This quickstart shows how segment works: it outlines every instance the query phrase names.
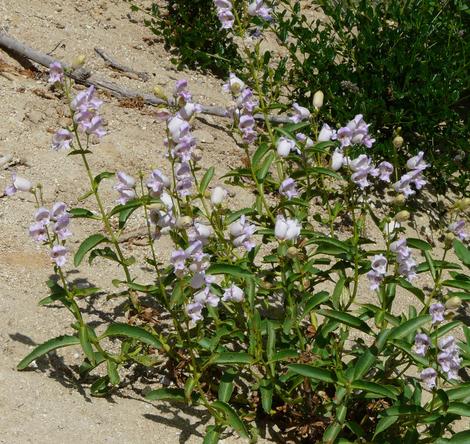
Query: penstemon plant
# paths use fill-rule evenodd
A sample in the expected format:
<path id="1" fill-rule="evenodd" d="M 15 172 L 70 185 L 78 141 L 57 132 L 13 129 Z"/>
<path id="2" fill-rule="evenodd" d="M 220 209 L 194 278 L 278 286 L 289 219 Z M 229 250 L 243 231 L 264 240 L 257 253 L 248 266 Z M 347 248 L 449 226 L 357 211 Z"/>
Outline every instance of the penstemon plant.
<path id="1" fill-rule="evenodd" d="M 165 374 L 174 385 L 149 391 L 147 399 L 204 406 L 214 419 L 207 429 L 204 443 L 216 443 L 228 427 L 253 443 L 258 438 L 257 421 L 277 423 L 285 439 L 309 442 L 467 442 L 469 431 L 453 433 L 456 421 L 470 416 L 468 370 L 470 363 L 470 331 L 458 313 L 470 296 L 470 255 L 464 217 L 470 205 L 469 199 L 459 199 L 451 209 L 439 258 L 426 240 L 406 236 L 405 224 L 419 205 L 428 165 L 423 152 L 407 160 L 407 172 L 399 177 L 391 159 L 374 159 L 367 154 L 375 140 L 361 114 L 337 130 L 320 121 L 324 93 L 316 92 L 312 111 L 293 103 L 290 124 L 275 125 L 267 112 L 273 108 L 273 96 L 264 93 L 260 77 L 264 71 L 259 39 L 249 38 L 243 48 L 251 75 L 250 86 L 232 73 L 223 89 L 232 96 L 227 110 L 234 138 L 244 152 L 243 166 L 229 171 L 223 178 L 252 196 L 252 205 L 230 210 L 225 187 L 213 186 L 214 168 L 204 169 L 191 126 L 200 106 L 193 102 L 186 80 L 177 81 L 168 108 L 158 108 L 157 117 L 166 124 L 165 146 L 171 175 L 158 169 L 135 178 L 123 171 L 94 173 L 89 166 L 90 140 L 106 136 L 99 112 L 102 105 L 93 87 L 73 95 L 73 84 L 60 64 L 52 63 L 49 82 L 62 91 L 73 118 L 70 127 L 58 130 L 53 139 L 52 148 L 80 157 L 90 190 L 85 198 L 95 200 L 98 211 L 44 202 L 40 185 L 34 188 L 27 179 L 15 176 L 5 193 L 33 192 L 38 206 L 29 235 L 49 249 L 57 279 L 47 282 L 52 294 L 40 301 L 41 306 L 60 301 L 72 314 L 74 333 L 54 338 L 37 347 L 17 365 L 20 370 L 51 350 L 80 345 L 85 357 L 80 369 L 82 377 L 106 366 L 106 375 L 96 377 L 90 389 L 94 396 L 108 396 L 120 383 L 120 368 L 134 362 Z M 76 288 L 66 278 L 71 220 L 80 218 L 101 222 L 105 232 L 88 236 L 74 253 L 73 264 L 78 268 L 88 255 L 89 264 L 98 257 L 118 263 L 123 273 L 111 279 L 127 298 L 133 322 L 113 322 L 98 332 L 81 313 L 79 299 L 98 293 L 98 288 Z M 153 269 L 145 283 L 132 276 L 132 259 L 118 242 L 132 213 L 144 213 L 148 242 L 147 264 Z M 259 0 L 235 11 L 228 0 L 214 2 L 223 27 L 241 36 L 254 33 L 252 27 L 271 19 L 270 10 Z M 100 193 L 101 181 L 113 179 L 118 204 L 108 211 Z M 156 252 L 160 236 L 170 236 L 174 247 L 168 264 L 159 263 Z M 156 324 L 143 317 L 149 297 L 157 305 L 161 322 Z M 399 289 L 414 298 L 406 311 L 399 312 L 396 301 Z M 378 241 L 367 238 L 367 223 L 373 222 L 382 236 Z M 418 275 L 427 275 L 427 286 L 416 285 Z M 120 341 L 120 347 L 110 346 L 109 338 Z"/>

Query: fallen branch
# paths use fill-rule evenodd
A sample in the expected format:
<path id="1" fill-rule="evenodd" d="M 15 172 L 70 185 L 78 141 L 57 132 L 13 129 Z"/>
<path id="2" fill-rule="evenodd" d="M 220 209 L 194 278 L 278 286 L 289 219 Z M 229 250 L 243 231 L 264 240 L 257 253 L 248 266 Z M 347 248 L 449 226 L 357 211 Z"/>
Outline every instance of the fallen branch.
<path id="1" fill-rule="evenodd" d="M 106 53 L 101 48 L 95 47 L 94 49 L 95 53 L 99 55 L 107 64 L 109 66 L 119 71 L 126 73 L 136 74 L 142 81 L 148 81 L 149 77 L 148 73 L 139 71 L 137 71 L 118 62 L 113 58 Z"/>
<path id="2" fill-rule="evenodd" d="M 122 98 L 135 98 L 142 97 L 146 104 L 155 106 L 162 105 L 173 105 L 173 99 L 166 101 L 152 94 L 144 94 L 118 85 L 105 79 L 96 76 L 90 70 L 81 67 L 72 71 L 71 66 L 46 54 L 37 51 L 29 47 L 23 43 L 0 31 L 0 47 L 10 54 L 14 53 L 21 58 L 25 58 L 33 61 L 45 67 L 49 67 L 51 63 L 58 61 L 67 69 L 66 75 L 73 79 L 78 83 L 88 86 L 93 85 L 98 88 L 108 91 L 111 95 Z M 225 108 L 216 106 L 201 105 L 201 113 L 221 117 L 227 117 Z M 268 117 L 271 122 L 276 123 L 290 123 L 290 119 L 286 116 L 273 115 Z M 259 113 L 254 115 L 255 120 L 264 121 L 265 117 Z"/>

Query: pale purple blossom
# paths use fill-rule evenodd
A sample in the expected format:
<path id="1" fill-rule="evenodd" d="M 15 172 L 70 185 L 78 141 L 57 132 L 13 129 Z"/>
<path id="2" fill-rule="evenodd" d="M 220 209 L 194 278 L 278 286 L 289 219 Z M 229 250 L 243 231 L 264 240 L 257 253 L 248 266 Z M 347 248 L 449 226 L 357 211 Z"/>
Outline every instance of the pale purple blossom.
<path id="1" fill-rule="evenodd" d="M 313 140 L 309 137 L 302 133 L 296 133 L 296 138 L 299 142 L 303 143 L 306 148 L 310 148 L 314 146 L 314 144 Z M 300 155 L 300 151 L 298 148 L 297 151 Z"/>
<path id="2" fill-rule="evenodd" d="M 228 0 L 214 0 L 214 3 L 217 9 L 217 15 L 221 23 L 223 29 L 232 29 L 235 19 L 235 18 L 232 12 L 232 3 Z"/>
<path id="3" fill-rule="evenodd" d="M 243 290 L 239 287 L 234 284 L 232 284 L 229 288 L 225 290 L 222 299 L 222 301 L 226 302 L 230 301 L 237 302 L 242 302 L 245 296 Z"/>
<path id="4" fill-rule="evenodd" d="M 187 257 L 185 252 L 182 248 L 177 250 L 173 251 L 171 255 L 170 262 L 173 265 L 175 274 L 178 278 L 182 278 L 183 276 L 187 274 L 188 271 L 185 264 Z"/>
<path id="5" fill-rule="evenodd" d="M 337 171 L 342 168 L 342 167 L 345 162 L 345 157 L 343 152 L 340 148 L 336 148 L 333 153 L 331 157 L 330 164 L 332 170 Z"/>
<path id="6" fill-rule="evenodd" d="M 403 276 L 409 281 L 410 281 L 416 277 L 416 262 L 412 257 L 411 250 L 407 247 L 406 243 L 406 239 L 403 238 L 391 243 L 390 250 L 397 255 L 398 271 Z"/>
<path id="7" fill-rule="evenodd" d="M 63 246 L 61 245 L 56 245 L 52 247 L 50 255 L 53 262 L 59 267 L 63 267 L 66 263 L 68 250 Z"/>
<path id="8" fill-rule="evenodd" d="M 244 247 L 247 251 L 251 251 L 256 245 L 251 239 L 256 231 L 256 226 L 252 224 L 247 221 L 245 215 L 242 215 L 238 221 L 234 222 L 230 225 L 229 230 L 233 245 L 238 248 L 239 247 Z"/>
<path id="9" fill-rule="evenodd" d="M 434 388 L 436 386 L 436 382 L 437 374 L 436 370 L 432 368 L 427 368 L 422 371 L 420 375 L 421 379 L 426 386 L 430 389 Z"/>
<path id="10" fill-rule="evenodd" d="M 418 155 L 411 158 L 407 161 L 407 169 L 410 170 L 406 173 L 393 185 L 395 190 L 396 191 L 403 194 L 406 198 L 412 195 L 418 190 L 422 189 L 427 182 L 424 178 L 422 174 L 423 172 L 429 165 L 424 162 L 424 153 L 419 151 Z M 410 186 L 413 185 L 415 189 Z"/>
<path id="11" fill-rule="evenodd" d="M 203 320 L 202 311 L 204 307 L 204 305 L 198 302 L 193 302 L 195 303 L 191 303 L 186 306 L 186 312 L 193 322 L 197 322 Z"/>
<path id="12" fill-rule="evenodd" d="M 39 207 L 35 214 L 35 221 L 44 225 L 48 225 L 50 221 L 50 213 L 48 209 L 43 207 Z"/>
<path id="13" fill-rule="evenodd" d="M 463 220 L 459 220 L 453 223 L 451 223 L 448 227 L 449 231 L 450 231 L 456 235 L 461 241 L 465 241 L 469 236 L 469 235 L 465 230 L 465 221 Z"/>
<path id="14" fill-rule="evenodd" d="M 429 313 L 432 317 L 432 323 L 434 324 L 438 324 L 444 321 L 445 310 L 445 306 L 441 303 L 435 303 L 431 305 L 429 309 Z"/>
<path id="15" fill-rule="evenodd" d="M 282 241 L 287 240 L 291 240 L 295 241 L 300 234 L 301 229 L 301 225 L 298 221 L 294 219 L 286 218 L 282 215 L 278 215 L 276 219 L 275 228 L 275 235 L 278 240 Z"/>
<path id="16" fill-rule="evenodd" d="M 64 240 L 69 237 L 73 235 L 72 234 L 68 229 L 68 227 L 70 223 L 70 217 L 68 213 L 65 213 L 58 218 L 53 226 L 53 230 L 56 235 L 58 236 L 59 240 Z"/>
<path id="17" fill-rule="evenodd" d="M 43 242 L 47 240 L 47 229 L 45 224 L 41 222 L 36 222 L 31 225 L 29 229 L 29 235 L 37 242 Z"/>
<path id="18" fill-rule="evenodd" d="M 353 133 L 351 129 L 347 127 L 341 127 L 337 132 L 336 136 L 337 140 L 341 143 L 341 148 L 347 147 L 351 145 L 352 137 Z"/>
<path id="19" fill-rule="evenodd" d="M 230 92 L 237 97 L 241 90 L 243 90 L 246 84 L 233 73 L 231 73 L 230 72 L 228 81 L 223 86 L 223 90 L 226 92 Z"/>
<path id="20" fill-rule="evenodd" d="M 290 200 L 291 199 L 300 195 L 296 187 L 296 183 L 294 179 L 287 177 L 281 184 L 279 189 L 279 193 L 283 196 Z"/>
<path id="21" fill-rule="evenodd" d="M 26 192 L 30 192 L 32 188 L 32 185 L 30 181 L 13 173 L 12 176 L 12 183 L 6 187 L 5 192 L 5 193 L 8 197 L 13 195 L 18 191 Z"/>
<path id="22" fill-rule="evenodd" d="M 146 184 L 149 190 L 151 197 L 156 198 L 160 197 L 163 192 L 165 188 L 169 188 L 170 184 L 170 181 L 168 177 L 164 175 L 162 171 L 158 169 L 152 171 L 149 179 Z"/>
<path id="23" fill-rule="evenodd" d="M 255 129 L 255 121 L 252 115 L 248 114 L 244 114 L 240 116 L 239 124 L 239 128 L 242 133 L 242 137 L 245 143 L 251 144 L 255 141 L 257 137 L 257 133 Z"/>
<path id="24" fill-rule="evenodd" d="M 195 302 L 197 302 L 201 304 L 208 305 L 213 307 L 217 307 L 219 303 L 220 299 L 217 295 L 211 292 L 210 286 L 207 286 L 207 287 L 195 294 L 194 297 Z"/>
<path id="25" fill-rule="evenodd" d="M 282 157 L 287 157 L 291 151 L 292 151 L 296 148 L 296 144 L 295 141 L 286 137 L 280 137 L 277 142 L 276 146 L 278 155 Z"/>
<path id="26" fill-rule="evenodd" d="M 378 164 L 376 168 L 372 169 L 370 173 L 372 176 L 377 177 L 381 180 L 385 182 L 390 182 L 390 177 L 393 172 L 394 169 L 392 164 L 386 161 L 383 161 Z"/>
<path id="27" fill-rule="evenodd" d="M 348 161 L 348 165 L 353 172 L 351 176 L 351 180 L 355 183 L 362 189 L 363 189 L 371 185 L 368 179 L 368 175 L 372 173 L 373 167 L 371 164 L 371 159 L 367 156 L 361 153 L 356 159 Z"/>
<path id="28" fill-rule="evenodd" d="M 309 110 L 306 108 L 301 106 L 297 103 L 294 103 L 292 106 L 294 113 L 290 118 L 290 121 L 294 123 L 298 123 L 304 120 L 305 120 L 309 119 L 311 114 Z"/>
<path id="29" fill-rule="evenodd" d="M 62 82 L 64 79 L 64 71 L 62 66 L 59 62 L 55 61 L 48 66 L 50 70 L 49 75 L 48 82 L 52 84 Z"/>
<path id="30" fill-rule="evenodd" d="M 431 342 L 429 336 L 423 333 L 417 333 L 415 337 L 413 349 L 414 353 L 419 356 L 424 357 L 426 354 L 428 349 L 429 349 Z"/>
<path id="31" fill-rule="evenodd" d="M 136 193 L 134 188 L 135 188 L 136 183 L 135 179 L 131 176 L 122 171 L 117 172 L 116 176 L 118 180 L 118 184 L 113 187 L 119 192 L 119 198 L 117 201 L 119 204 L 124 205 L 131 200 L 136 198 Z"/>
<path id="32" fill-rule="evenodd" d="M 54 135 L 52 139 L 52 148 L 55 150 L 67 150 L 69 149 L 73 139 L 72 133 L 66 129 L 59 129 Z"/>
<path id="33" fill-rule="evenodd" d="M 437 360 L 442 370 L 446 373 L 448 379 L 458 379 L 458 370 L 460 369 L 461 359 L 459 355 L 459 350 L 453 336 L 446 336 L 448 337 L 441 338 L 438 343 L 438 346 L 441 351 L 437 356 Z"/>
<path id="34" fill-rule="evenodd" d="M 428 166 L 429 165 L 425 163 L 424 158 L 424 152 L 420 151 L 417 155 L 411 158 L 407 161 L 406 166 L 408 170 L 415 170 L 424 171 Z"/>
<path id="35" fill-rule="evenodd" d="M 371 264 L 371 270 L 366 274 L 369 279 L 370 283 L 370 289 L 374 291 L 378 289 L 386 274 L 388 261 L 382 254 L 379 255 L 375 255 L 372 259 Z"/>
<path id="36" fill-rule="evenodd" d="M 322 127 L 318 136 L 318 142 L 324 142 L 332 140 L 334 140 L 337 138 L 337 134 L 335 130 L 331 128 L 328 124 L 324 123 Z"/>
<path id="37" fill-rule="evenodd" d="M 270 14 L 272 12 L 270 8 L 266 7 L 265 3 L 264 5 L 264 0 L 254 0 L 249 4 L 248 9 L 248 14 L 251 16 L 256 16 L 263 19 L 264 20 L 268 21 L 272 20 L 272 18 Z"/>

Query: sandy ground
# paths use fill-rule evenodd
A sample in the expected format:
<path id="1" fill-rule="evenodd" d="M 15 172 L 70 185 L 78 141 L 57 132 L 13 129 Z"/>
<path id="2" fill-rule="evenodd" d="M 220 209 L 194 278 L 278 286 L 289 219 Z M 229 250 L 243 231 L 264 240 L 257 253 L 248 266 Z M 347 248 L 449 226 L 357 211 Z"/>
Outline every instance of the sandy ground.
<path id="1" fill-rule="evenodd" d="M 0 199 L 0 393 L 0 443 L 122 443 L 200 443 L 209 417 L 204 412 L 189 408 L 180 409 L 164 403 L 148 403 L 143 398 L 140 391 L 150 385 L 155 388 L 155 378 L 144 373 L 130 379 L 116 395 L 108 399 L 91 398 L 87 387 L 81 385 L 74 370 L 82 361 L 77 349 L 66 349 L 37 361 L 37 367 L 25 372 L 17 372 L 14 367 L 35 345 L 60 334 L 71 333 L 70 318 L 65 309 L 37 307 L 37 301 L 46 295 L 45 281 L 51 272 L 48 256 L 26 236 L 35 209 L 32 197 L 17 194 L 14 198 Z M 161 45 L 142 24 L 142 16 L 133 13 L 123 1 L 104 1 L 0 0 L 0 27 L 34 48 L 70 62 L 79 54 L 85 54 L 87 67 L 123 85 L 148 93 L 156 84 L 170 93 L 176 79 L 187 78 L 196 101 L 207 104 L 223 104 L 228 98 L 221 93 L 221 81 L 197 73 L 175 71 Z M 51 133 L 59 127 L 64 115 L 64 104 L 49 92 L 45 77 L 29 78 L 8 67 L 6 76 L 0 76 L 0 156 L 11 155 L 15 164 L 7 170 L 0 168 L 0 190 L 8 184 L 13 171 L 43 185 L 47 203 L 62 200 L 72 206 L 77 204 L 77 198 L 86 191 L 81 164 L 77 158 L 50 150 Z M 164 134 L 163 124 L 156 122 L 149 109 L 126 108 L 117 100 L 102 96 L 106 102 L 103 108 L 109 133 L 100 144 L 94 146 L 90 164 L 95 172 L 123 170 L 134 175 L 140 170 L 147 171 L 157 167 L 167 169 L 162 141 Z M 195 127 L 203 153 L 202 164 L 216 167 L 216 176 L 220 176 L 231 166 L 238 166 L 241 153 L 225 129 L 223 121 L 208 117 L 205 122 L 197 121 Z M 111 278 L 120 278 L 120 270 L 106 262 L 96 261 L 94 268 L 84 267 L 78 272 L 69 267 L 68 279 L 87 282 L 105 289 L 109 287 Z M 127 77 L 108 69 L 92 49 L 97 45 L 124 64 L 149 73 L 150 80 L 145 82 Z M 123 315 L 116 303 L 99 298 L 83 307 L 88 320 L 99 324 L 110 314 Z M 74 221 L 75 248 L 80 240 L 92 233 L 93 228 Z M 169 259 L 170 243 L 164 238 L 159 242 L 157 254 L 163 260 Z M 110 183 L 104 186 L 105 199 L 111 208 L 116 197 Z M 246 206 L 246 196 L 235 194 L 230 201 L 234 208 Z M 126 252 L 142 257 L 142 247 L 125 243 Z M 0 51 L 0 61 L 18 68 L 18 63 Z M 223 443 L 242 442 L 233 436 L 226 436 Z M 145 271 L 134 266 L 133 272 L 143 277 Z M 143 220 L 136 218 L 130 225 L 140 227 Z M 410 300 L 399 302 L 399 312 Z"/>

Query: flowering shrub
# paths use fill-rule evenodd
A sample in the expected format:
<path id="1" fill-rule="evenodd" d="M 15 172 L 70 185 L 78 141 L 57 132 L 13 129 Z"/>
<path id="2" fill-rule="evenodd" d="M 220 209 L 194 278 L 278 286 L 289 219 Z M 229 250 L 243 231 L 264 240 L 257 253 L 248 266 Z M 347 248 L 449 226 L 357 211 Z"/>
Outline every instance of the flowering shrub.
<path id="1" fill-rule="evenodd" d="M 36 348 L 17 365 L 22 370 L 46 352 L 66 346 L 81 346 L 85 358 L 80 370 L 83 376 L 105 366 L 107 374 L 96 377 L 90 393 L 104 397 L 120 384 L 120 368 L 134 362 L 165 374 L 173 384 L 150 391 L 146 399 L 203 405 L 215 420 L 207 429 L 204 443 L 215 443 L 228 427 L 254 442 L 258 435 L 256 421 L 262 418 L 277 424 L 284 436 L 311 442 L 465 442 L 470 432 L 452 433 L 456 420 L 470 416 L 468 372 L 470 361 L 470 330 L 459 317 L 459 310 L 470 297 L 470 259 L 464 215 L 470 206 L 469 199 L 457 200 L 450 212 L 441 255 L 437 256 L 428 242 L 407 235 L 404 225 L 420 203 L 428 166 L 424 151 L 408 159 L 406 173 L 398 175 L 390 159 L 374 158 L 370 152 L 375 140 L 363 115 L 357 115 L 337 131 L 321 123 L 322 93 L 317 92 L 313 111 L 294 103 L 289 124 L 275 127 L 267 114 L 269 105 L 258 80 L 263 61 L 252 59 L 252 88 L 232 74 L 224 88 L 232 97 L 226 114 L 231 118 L 234 135 L 245 154 L 244 165 L 225 174 L 226 181 L 250 191 L 253 199 L 245 208 L 229 209 L 226 188 L 215 184 L 213 168 L 203 169 L 191 125 L 201 106 L 193 102 L 186 80 L 176 82 L 171 107 L 158 109 L 157 117 L 166 124 L 165 148 L 171 172 L 168 176 L 158 169 L 132 177 L 125 171 L 93 173 L 87 159 L 93 154 L 90 139 L 105 137 L 100 110 L 102 103 L 92 86 L 73 97 L 73 84 L 57 64 L 51 66 L 50 83 L 62 90 L 73 117 L 71 127 L 58 129 L 51 144 L 58 153 L 79 156 L 99 211 L 44 203 L 40 187 L 34 187 L 27 179 L 15 176 L 6 193 L 33 192 L 38 208 L 29 232 L 33 240 L 48 247 L 57 281 L 48 281 L 51 294 L 40 302 L 41 306 L 60 301 L 72 314 L 75 333 L 51 339 Z M 78 268 L 87 256 L 90 263 L 98 257 L 118 263 L 123 273 L 111 280 L 128 297 L 132 315 L 140 323 L 113 322 L 103 328 L 93 328 L 80 310 L 79 299 L 95 294 L 99 288 L 76 288 L 65 277 L 73 254 L 68 244 L 75 218 L 99 220 L 105 231 L 85 238 L 73 255 L 73 265 Z M 154 270 L 143 283 L 136 280 L 130 268 L 134 261 L 118 243 L 131 214 L 140 211 L 145 215 L 148 244 L 147 264 Z M 250 4 L 242 21 L 228 1 L 216 2 L 222 26 L 247 26 L 253 20 L 270 20 L 271 12 L 261 0 Z M 154 248 L 162 235 L 170 236 L 174 246 L 167 265 L 158 262 Z M 108 212 L 99 190 L 103 180 L 114 180 L 117 204 Z M 143 295 L 152 299 L 159 308 L 159 324 L 146 321 Z M 407 292 L 413 300 L 401 313 L 396 304 L 399 291 Z M 375 241 L 366 237 L 366 221 L 375 223 L 382 239 Z M 346 233 L 338 236 L 337 225 L 346 224 Z M 120 340 L 120 347 L 110 346 L 109 338 Z M 255 120 L 256 111 L 266 118 Z M 453 250 L 456 260 L 448 261 Z"/>

